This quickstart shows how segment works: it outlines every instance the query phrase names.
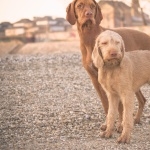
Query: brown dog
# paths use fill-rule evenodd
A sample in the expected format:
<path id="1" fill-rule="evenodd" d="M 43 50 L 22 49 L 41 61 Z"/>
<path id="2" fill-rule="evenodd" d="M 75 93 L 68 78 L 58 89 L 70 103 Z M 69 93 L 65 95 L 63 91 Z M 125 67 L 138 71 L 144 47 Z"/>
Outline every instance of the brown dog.
<path id="1" fill-rule="evenodd" d="M 133 127 L 133 121 L 134 99 L 134 93 L 139 90 L 140 87 L 146 83 L 150 83 L 150 51 L 141 51 L 141 50 L 129 52 L 125 52 L 124 43 L 121 36 L 117 33 L 113 31 L 107 30 L 99 35 L 96 41 L 95 47 L 92 54 L 93 63 L 98 69 L 98 81 L 102 86 L 106 93 L 108 98 L 109 106 L 107 118 L 107 129 L 103 132 L 102 137 L 110 138 L 112 136 L 115 120 L 117 116 L 117 112 L 119 101 L 121 100 L 123 107 L 123 118 L 122 122 L 123 130 L 121 135 L 118 139 L 118 143 L 129 143 L 130 139 L 131 132 Z"/>
<path id="2" fill-rule="evenodd" d="M 82 55 L 82 59 L 83 65 L 86 70 L 88 73 L 97 92 L 101 100 L 106 114 L 107 114 L 108 110 L 108 101 L 105 93 L 101 86 L 98 82 L 97 68 L 93 65 L 91 67 L 92 61 L 91 56 L 95 43 L 96 38 L 99 34 L 105 30 L 107 30 L 100 26 L 99 25 L 100 23 L 103 17 L 102 18 L 101 10 L 98 4 L 95 0 L 74 0 L 73 2 L 69 4 L 66 11 L 67 11 L 66 19 L 73 25 L 76 23 L 77 25 L 78 31 L 80 38 L 80 46 Z M 121 35 L 124 41 L 126 49 L 132 51 L 132 50 L 143 49 L 150 49 L 150 37 L 144 33 L 133 30 L 125 29 L 115 29 L 115 31 Z M 139 102 L 139 108 L 135 118 L 135 122 L 139 122 L 140 121 L 140 117 L 142 113 L 144 106 L 146 100 L 145 99 L 142 94 L 140 90 L 136 93 L 137 98 Z M 120 122 L 122 119 L 122 107 L 121 103 L 119 108 L 120 116 Z M 106 127 L 105 125 L 103 129 L 107 128 Z"/>

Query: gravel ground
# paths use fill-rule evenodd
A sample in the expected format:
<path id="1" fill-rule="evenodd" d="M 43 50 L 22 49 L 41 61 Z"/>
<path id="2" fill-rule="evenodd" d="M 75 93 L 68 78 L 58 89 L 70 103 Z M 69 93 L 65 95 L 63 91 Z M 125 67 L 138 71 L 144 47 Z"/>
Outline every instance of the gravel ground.
<path id="1" fill-rule="evenodd" d="M 135 126 L 132 136 L 131 144 L 116 144 L 116 138 L 120 135 L 115 132 L 112 138 L 107 140 L 100 138 L 100 126 L 104 121 L 105 115 L 102 106 L 87 74 L 81 64 L 80 52 L 72 52 L 66 53 L 54 53 L 47 55 L 32 55 L 28 56 L 18 55 L 9 55 L 0 57 L 0 149 L 3 150 L 95 150 L 140 150 L 138 149 L 146 150 L 150 150 L 150 87 L 144 86 L 142 90 L 148 101 L 147 101 L 141 121 L 141 124 Z"/>

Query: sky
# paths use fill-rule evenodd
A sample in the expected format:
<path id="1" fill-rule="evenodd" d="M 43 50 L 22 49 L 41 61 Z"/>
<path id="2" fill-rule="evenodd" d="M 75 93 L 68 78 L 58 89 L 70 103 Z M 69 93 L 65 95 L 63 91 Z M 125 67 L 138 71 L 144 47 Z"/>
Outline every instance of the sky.
<path id="1" fill-rule="evenodd" d="M 63 17 L 65 17 L 65 12 L 66 6 L 73 0 L 0 0 L 0 22 L 5 21 L 15 22 L 23 18 L 26 18 L 33 19 L 34 16 L 42 16 L 40 17 L 46 16 Z"/>
<path id="2" fill-rule="evenodd" d="M 8 21 L 12 23 L 16 22 L 23 18 L 27 18 L 32 20 L 34 16 L 35 17 L 42 17 L 47 16 L 60 17 L 64 17 L 65 19 L 66 13 L 66 8 L 71 1 L 72 3 L 72 0 L 0 0 L 0 22 Z M 129 2 L 131 0 L 125 0 L 127 3 L 127 1 Z M 98 1 L 100 0 L 95 0 Z"/>

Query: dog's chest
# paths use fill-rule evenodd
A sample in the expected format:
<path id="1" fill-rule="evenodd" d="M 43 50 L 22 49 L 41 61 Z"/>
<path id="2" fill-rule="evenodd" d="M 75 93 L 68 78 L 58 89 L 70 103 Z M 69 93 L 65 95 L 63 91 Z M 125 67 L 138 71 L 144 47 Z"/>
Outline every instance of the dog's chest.
<path id="1" fill-rule="evenodd" d="M 118 70 L 105 70 L 103 71 L 99 71 L 98 74 L 98 79 L 104 90 L 107 91 L 115 93 L 119 92 L 118 91 L 119 86 L 118 79 L 119 77 Z"/>

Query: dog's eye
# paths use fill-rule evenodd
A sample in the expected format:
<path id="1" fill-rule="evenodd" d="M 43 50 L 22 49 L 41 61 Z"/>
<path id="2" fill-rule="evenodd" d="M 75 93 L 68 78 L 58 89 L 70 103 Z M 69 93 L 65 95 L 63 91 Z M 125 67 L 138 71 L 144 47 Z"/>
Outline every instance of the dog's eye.
<path id="1" fill-rule="evenodd" d="M 91 9 L 94 9 L 96 7 L 93 3 L 91 6 Z"/>
<path id="2" fill-rule="evenodd" d="M 114 43 L 118 44 L 121 42 L 117 41 Z"/>
<path id="3" fill-rule="evenodd" d="M 100 44 L 105 45 L 109 44 L 107 43 L 109 42 L 103 42 Z"/>
<path id="4" fill-rule="evenodd" d="M 81 3 L 77 5 L 77 8 L 82 9 L 83 7 L 83 3 Z"/>

